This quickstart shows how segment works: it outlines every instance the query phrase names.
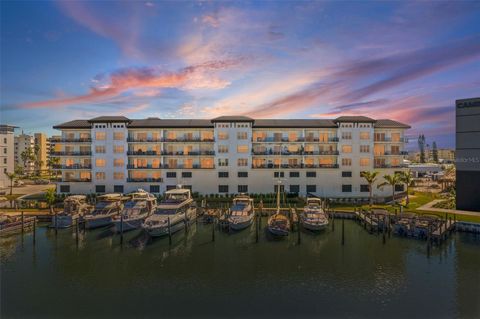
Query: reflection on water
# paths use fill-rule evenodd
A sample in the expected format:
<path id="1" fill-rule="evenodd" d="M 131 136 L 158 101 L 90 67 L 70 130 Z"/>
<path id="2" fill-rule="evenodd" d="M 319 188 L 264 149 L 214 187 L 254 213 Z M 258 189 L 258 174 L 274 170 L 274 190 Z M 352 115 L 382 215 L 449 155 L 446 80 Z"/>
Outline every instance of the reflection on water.
<path id="1" fill-rule="evenodd" d="M 127 316 L 164 317 L 193 316 L 197 317 L 254 316 L 258 317 L 287 316 L 304 317 L 322 315 L 328 317 L 404 317 L 408 316 L 441 317 L 476 317 L 480 312 L 478 304 L 480 257 L 480 236 L 469 234 L 455 234 L 445 245 L 433 248 L 428 259 L 425 242 L 393 237 L 382 243 L 382 236 L 371 235 L 353 222 L 345 222 L 345 246 L 341 245 L 341 227 L 318 234 L 301 232 L 301 245 L 295 232 L 283 240 L 269 240 L 269 234 L 262 230 L 257 244 L 254 227 L 235 233 L 216 232 L 212 243 L 212 225 L 192 225 L 187 232 L 181 231 L 173 235 L 171 245 L 168 238 L 152 238 L 140 231 L 125 232 L 122 246 L 120 236 L 109 229 L 101 229 L 79 233 L 78 247 L 74 229 L 56 231 L 42 227 L 38 231 L 35 249 L 29 234 L 25 235 L 22 249 L 21 236 L 0 239 L 1 255 L 1 314 L 7 317 L 22 316 L 63 316 L 75 314 L 80 317 Z"/>

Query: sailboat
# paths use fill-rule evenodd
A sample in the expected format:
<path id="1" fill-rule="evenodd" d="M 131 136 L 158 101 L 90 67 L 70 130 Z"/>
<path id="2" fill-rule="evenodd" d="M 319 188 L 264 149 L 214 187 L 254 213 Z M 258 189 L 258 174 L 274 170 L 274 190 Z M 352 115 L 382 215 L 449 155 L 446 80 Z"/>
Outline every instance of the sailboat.
<path id="1" fill-rule="evenodd" d="M 289 235 L 290 229 L 291 227 L 289 218 L 285 214 L 280 211 L 280 187 L 282 181 L 278 180 L 277 195 L 277 212 L 268 218 L 267 227 L 268 231 L 272 234 L 276 236 L 284 237 Z"/>

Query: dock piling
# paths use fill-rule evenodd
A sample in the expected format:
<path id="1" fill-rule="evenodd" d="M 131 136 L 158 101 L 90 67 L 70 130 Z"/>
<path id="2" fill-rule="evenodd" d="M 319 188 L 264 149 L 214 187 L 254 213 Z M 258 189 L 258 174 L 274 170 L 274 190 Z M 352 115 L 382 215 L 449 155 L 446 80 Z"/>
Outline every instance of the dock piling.
<path id="1" fill-rule="evenodd" d="M 386 242 L 385 230 L 386 224 L 386 215 L 384 215 L 383 218 L 382 230 L 383 238 L 383 244 L 387 243 Z"/>
<path id="2" fill-rule="evenodd" d="M 297 243 L 300 244 L 301 244 L 301 225 L 300 218 L 298 212 L 296 212 L 297 218 L 297 230 L 298 234 Z"/>
<path id="3" fill-rule="evenodd" d="M 76 237 L 75 235 L 76 239 L 76 245 L 78 249 L 79 241 L 79 216 L 76 221 L 76 229 L 75 227 Z"/>
<path id="4" fill-rule="evenodd" d="M 335 230 L 335 214 L 336 213 L 332 212 L 332 232 L 336 231 Z"/>
<path id="5" fill-rule="evenodd" d="M 172 240 L 171 225 L 170 217 L 168 217 L 168 231 L 169 241 L 169 245 L 171 245 L 172 244 Z"/>
<path id="6" fill-rule="evenodd" d="M 24 231 L 24 213 L 22 210 L 21 215 L 21 231 L 22 237 L 23 239 Z"/>
<path id="7" fill-rule="evenodd" d="M 33 241 L 33 245 L 35 245 L 36 241 L 36 217 L 34 217 L 33 224 L 33 238 L 32 236 Z"/>
<path id="8" fill-rule="evenodd" d="M 123 245 L 123 213 L 121 213 L 120 216 L 120 244 Z"/>
<path id="9" fill-rule="evenodd" d="M 212 242 L 215 242 L 215 227 L 216 219 L 214 216 L 212 224 Z"/>
<path id="10" fill-rule="evenodd" d="M 344 218 L 342 218 L 342 245 L 343 247 L 345 243 L 345 239 L 344 228 L 345 228 L 344 223 Z"/>
<path id="11" fill-rule="evenodd" d="M 55 220 L 55 236 L 57 236 L 58 232 L 58 227 L 57 216 L 58 214 L 55 210 L 55 218 L 54 216 Z"/>

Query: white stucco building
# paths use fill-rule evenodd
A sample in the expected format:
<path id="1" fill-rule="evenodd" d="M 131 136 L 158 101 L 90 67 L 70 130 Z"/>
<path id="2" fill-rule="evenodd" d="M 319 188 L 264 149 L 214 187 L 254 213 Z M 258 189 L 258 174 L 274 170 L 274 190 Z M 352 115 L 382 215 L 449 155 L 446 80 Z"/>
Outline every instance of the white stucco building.
<path id="1" fill-rule="evenodd" d="M 62 137 L 56 140 L 56 151 L 51 155 L 61 157 L 62 180 L 59 184 L 58 192 L 79 193 L 128 192 L 141 188 L 154 193 L 160 193 L 179 184 L 191 187 L 193 191 L 205 194 L 218 193 L 274 193 L 277 178 L 282 178 L 285 191 L 300 194 L 315 193 L 321 196 L 354 198 L 368 196 L 368 186 L 360 176 L 360 171 L 377 170 L 383 175 L 403 170 L 404 146 L 406 142 L 405 131 L 410 126 L 391 120 L 377 120 L 360 116 L 345 116 L 334 119 L 302 119 L 296 120 L 274 119 L 254 119 L 242 116 L 223 116 L 211 120 L 197 119 L 130 119 L 120 116 L 106 116 L 87 120 L 74 120 L 53 127 L 62 131 Z M 375 191 L 379 197 L 392 194 L 389 189 Z"/>
<path id="2" fill-rule="evenodd" d="M 10 186 L 10 181 L 6 175 L 6 173 L 13 173 L 14 171 L 15 158 L 14 151 L 14 134 L 15 126 L 7 125 L 0 125 L 0 188 L 5 188 Z"/>

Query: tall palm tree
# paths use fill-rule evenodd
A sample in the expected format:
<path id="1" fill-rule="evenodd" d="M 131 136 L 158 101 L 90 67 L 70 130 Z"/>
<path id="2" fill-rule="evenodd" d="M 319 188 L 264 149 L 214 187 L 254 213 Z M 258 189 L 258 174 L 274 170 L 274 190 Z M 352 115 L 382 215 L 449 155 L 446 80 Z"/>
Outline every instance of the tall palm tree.
<path id="1" fill-rule="evenodd" d="M 406 186 L 406 194 L 407 192 L 406 199 L 406 204 L 408 207 L 409 203 L 409 194 L 410 186 L 411 188 L 414 184 L 413 176 L 410 169 L 406 171 L 402 172 L 401 178 L 401 182 L 405 184 Z"/>
<path id="2" fill-rule="evenodd" d="M 6 172 L 5 174 L 10 181 L 10 195 L 14 194 L 13 193 L 13 184 L 16 178 L 17 178 L 17 174 L 14 172 L 8 173 L 10 172 Z"/>
<path id="3" fill-rule="evenodd" d="M 383 176 L 383 177 L 385 181 L 377 186 L 377 188 L 382 188 L 387 185 L 390 185 L 392 188 L 392 205 L 396 204 L 395 203 L 395 197 L 394 199 L 395 191 L 395 186 L 399 184 L 401 181 L 401 175 L 397 174 L 387 175 L 389 174 L 387 174 Z"/>
<path id="4" fill-rule="evenodd" d="M 46 193 L 45 198 L 49 207 L 51 215 L 52 213 L 53 204 L 55 203 L 56 199 L 56 193 L 55 189 L 51 188 L 46 191 Z"/>
<path id="5" fill-rule="evenodd" d="M 379 172 L 375 171 L 362 171 L 360 174 L 361 177 L 365 179 L 365 180 L 368 184 L 369 188 L 369 202 L 370 208 L 373 204 L 373 184 L 376 182 Z"/>
<path id="6" fill-rule="evenodd" d="M 26 148 L 25 150 L 21 152 L 20 156 L 22 160 L 24 169 L 25 169 L 25 173 L 27 173 L 27 164 L 29 164 L 35 160 L 35 155 L 32 149 L 33 148 Z"/>

